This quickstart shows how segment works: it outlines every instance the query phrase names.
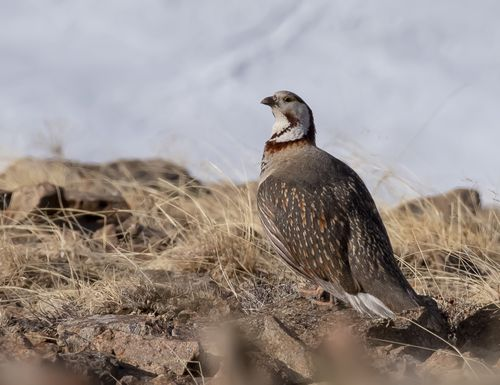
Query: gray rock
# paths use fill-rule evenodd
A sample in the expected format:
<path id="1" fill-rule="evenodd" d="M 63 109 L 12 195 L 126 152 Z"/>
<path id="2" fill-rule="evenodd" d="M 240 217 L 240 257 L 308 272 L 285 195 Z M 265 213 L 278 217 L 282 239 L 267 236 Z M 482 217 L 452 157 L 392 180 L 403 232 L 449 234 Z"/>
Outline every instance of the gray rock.
<path id="1" fill-rule="evenodd" d="M 57 329 L 59 337 L 59 342 L 69 353 L 73 353 L 86 350 L 90 350 L 112 355 L 122 362 L 133 366 L 143 371 L 158 375 L 166 373 L 170 370 L 179 375 L 183 374 L 188 363 L 198 356 L 199 352 L 198 342 L 177 340 L 171 339 L 161 335 L 151 335 L 156 332 L 150 318 L 143 316 L 131 316 L 105 315 L 103 316 L 94 316 L 79 320 L 70 321 L 59 325 Z"/>
<path id="2" fill-rule="evenodd" d="M 493 304 L 481 309 L 460 323 L 457 328 L 457 346 L 463 351 L 469 351 L 475 356 L 483 359 L 491 364 L 495 364 L 500 358 L 500 310 L 497 305 Z"/>
<path id="3" fill-rule="evenodd" d="M 295 338 L 273 317 L 266 317 L 264 321 L 263 328 L 259 338 L 260 347 L 268 355 L 280 361 L 299 376 L 304 379 L 309 379 L 313 377 L 314 369 L 311 355 L 307 348 L 302 342 Z"/>
<path id="4" fill-rule="evenodd" d="M 123 332 L 107 330 L 94 339 L 95 346 L 98 351 L 113 354 L 121 361 L 134 366 L 142 370 L 156 374 L 165 374 L 170 370 L 178 375 L 182 375 L 185 372 L 187 364 L 194 359 L 199 353 L 199 347 L 197 341 L 187 341 L 173 340 L 163 337 L 141 336 Z"/>
<path id="5" fill-rule="evenodd" d="M 444 373 L 456 370 L 462 369 L 464 361 L 456 352 L 448 350 L 443 349 L 439 349 L 432 354 L 424 363 L 420 365 L 423 374 L 428 375 L 442 376 Z"/>
<path id="6" fill-rule="evenodd" d="M 124 159 L 102 164 L 83 163 L 59 159 L 48 159 L 22 158 L 9 165 L 0 176 L 0 189 L 11 191 L 24 186 L 33 185 L 46 182 L 66 188 L 75 190 L 100 194 L 115 194 L 121 190 L 116 187 L 115 182 L 136 182 L 144 186 L 157 187 L 165 181 L 174 186 L 188 186 L 192 188 L 197 188 L 201 186 L 201 182 L 192 177 L 185 168 L 170 161 L 159 159 L 140 160 L 132 159 Z"/>
<path id="7" fill-rule="evenodd" d="M 83 378 L 77 376 L 59 367 L 55 366 L 41 365 L 30 363 L 23 363 L 17 362 L 1 365 L 0 368 L 0 383 L 3 385 L 90 385 L 90 383 Z"/>
<path id="8" fill-rule="evenodd" d="M 462 213 L 475 215 L 481 208 L 481 201 L 479 191 L 472 189 L 458 188 L 442 194 L 413 199 L 402 204 L 397 209 L 409 214 L 418 215 L 416 216 L 422 215 L 430 210 L 432 210 L 442 215 L 445 220 L 449 220 L 453 216 L 459 215 L 457 213 Z"/>
<path id="9" fill-rule="evenodd" d="M 35 185 L 22 187 L 14 191 L 11 196 L 9 206 L 5 212 L 5 216 L 15 221 L 23 220 L 31 214 L 37 211 L 43 211 L 56 210 L 65 207 L 64 193 L 62 189 L 49 183 L 46 182 Z"/>

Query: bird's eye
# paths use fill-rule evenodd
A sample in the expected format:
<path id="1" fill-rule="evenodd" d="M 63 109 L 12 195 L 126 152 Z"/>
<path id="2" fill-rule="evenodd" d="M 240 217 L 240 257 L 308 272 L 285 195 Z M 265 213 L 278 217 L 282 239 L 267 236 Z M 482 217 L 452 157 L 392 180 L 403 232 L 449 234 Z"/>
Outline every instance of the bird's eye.
<path id="1" fill-rule="evenodd" d="M 287 96 L 288 97 L 286 97 L 282 100 L 287 103 L 293 101 L 293 100 L 292 98 Z"/>

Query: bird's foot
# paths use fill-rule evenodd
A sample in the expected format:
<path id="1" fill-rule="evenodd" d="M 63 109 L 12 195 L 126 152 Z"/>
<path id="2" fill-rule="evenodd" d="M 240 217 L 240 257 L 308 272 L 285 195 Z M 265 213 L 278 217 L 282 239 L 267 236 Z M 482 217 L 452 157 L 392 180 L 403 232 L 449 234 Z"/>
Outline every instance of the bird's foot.
<path id="1" fill-rule="evenodd" d="M 339 304 L 338 300 L 333 296 L 327 292 L 323 292 L 319 299 L 313 299 L 312 298 L 311 303 L 318 306 L 322 306 L 326 307 L 331 308 L 338 306 Z"/>
<path id="2" fill-rule="evenodd" d="M 334 299 L 333 301 L 331 297 L 330 298 L 328 301 L 320 300 L 311 299 L 311 303 L 314 305 L 322 307 L 333 308 L 335 305 Z"/>
<path id="3" fill-rule="evenodd" d="M 334 306 L 338 305 L 337 299 L 327 292 L 320 286 L 316 287 L 318 288 L 312 290 L 300 289 L 298 290 L 301 295 L 305 297 L 310 299 L 313 304 L 320 306 L 334 307 Z"/>
<path id="4" fill-rule="evenodd" d="M 308 298 L 319 299 L 322 297 L 325 292 L 319 285 L 317 288 L 312 290 L 304 289 L 298 289 L 298 292 L 303 296 Z"/>

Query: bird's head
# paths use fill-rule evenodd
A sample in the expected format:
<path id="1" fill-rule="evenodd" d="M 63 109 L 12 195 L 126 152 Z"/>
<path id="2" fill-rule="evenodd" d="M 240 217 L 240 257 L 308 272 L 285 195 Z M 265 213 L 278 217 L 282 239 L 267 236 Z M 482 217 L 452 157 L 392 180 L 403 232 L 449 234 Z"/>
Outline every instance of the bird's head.
<path id="1" fill-rule="evenodd" d="M 306 103 L 297 95 L 289 91 L 278 91 L 272 96 L 264 98 L 261 103 L 271 107 L 275 120 L 272 130 L 272 135 L 269 141 L 279 143 L 295 141 L 303 139 L 307 139 L 314 143 L 315 139 L 315 129 L 312 111 Z"/>

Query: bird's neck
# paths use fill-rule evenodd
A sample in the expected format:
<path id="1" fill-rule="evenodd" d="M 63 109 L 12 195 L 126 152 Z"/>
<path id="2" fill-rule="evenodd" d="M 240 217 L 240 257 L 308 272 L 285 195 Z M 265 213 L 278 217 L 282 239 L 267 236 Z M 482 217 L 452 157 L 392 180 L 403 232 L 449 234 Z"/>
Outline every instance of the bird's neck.
<path id="1" fill-rule="evenodd" d="M 286 147 L 304 144 L 309 145 L 315 145 L 315 127 L 312 113 L 309 108 L 306 115 L 304 114 L 298 118 L 291 114 L 283 113 L 277 110 L 273 110 L 275 121 L 272 130 L 272 136 L 266 143 L 264 153 L 267 151 L 275 151 L 285 149 Z"/>
<path id="2" fill-rule="evenodd" d="M 261 163 L 261 173 L 264 173 L 267 167 L 270 163 L 275 155 L 280 154 L 285 154 L 289 150 L 299 149 L 300 147 L 309 146 L 316 146 L 315 139 L 315 128 L 313 123 L 309 128 L 306 134 L 295 139 L 290 140 L 286 141 L 276 141 L 272 138 L 265 143 L 263 155 Z"/>
<path id="3" fill-rule="evenodd" d="M 275 121 L 272 130 L 272 135 L 267 143 L 280 143 L 293 142 L 307 138 L 313 141 L 315 136 L 314 124 L 310 110 L 304 116 L 296 117 L 294 115 L 281 112 L 277 110 L 272 110 L 275 117 Z"/>
<path id="4" fill-rule="evenodd" d="M 264 157 L 272 155 L 275 153 L 283 151 L 289 149 L 294 149 L 303 146 L 315 146 L 315 142 L 308 137 L 304 137 L 296 140 L 285 142 L 279 142 L 267 141 L 264 148 Z"/>
<path id="5" fill-rule="evenodd" d="M 277 110 L 272 110 L 275 117 L 275 122 L 273 126 L 271 138 L 265 144 L 261 165 L 261 173 L 265 173 L 264 172 L 274 156 L 274 155 L 285 152 L 288 150 L 296 149 L 302 146 L 316 146 L 315 137 L 316 131 L 312 112 L 307 106 L 307 116 L 301 116 L 299 119 L 290 114 L 283 113 Z"/>

